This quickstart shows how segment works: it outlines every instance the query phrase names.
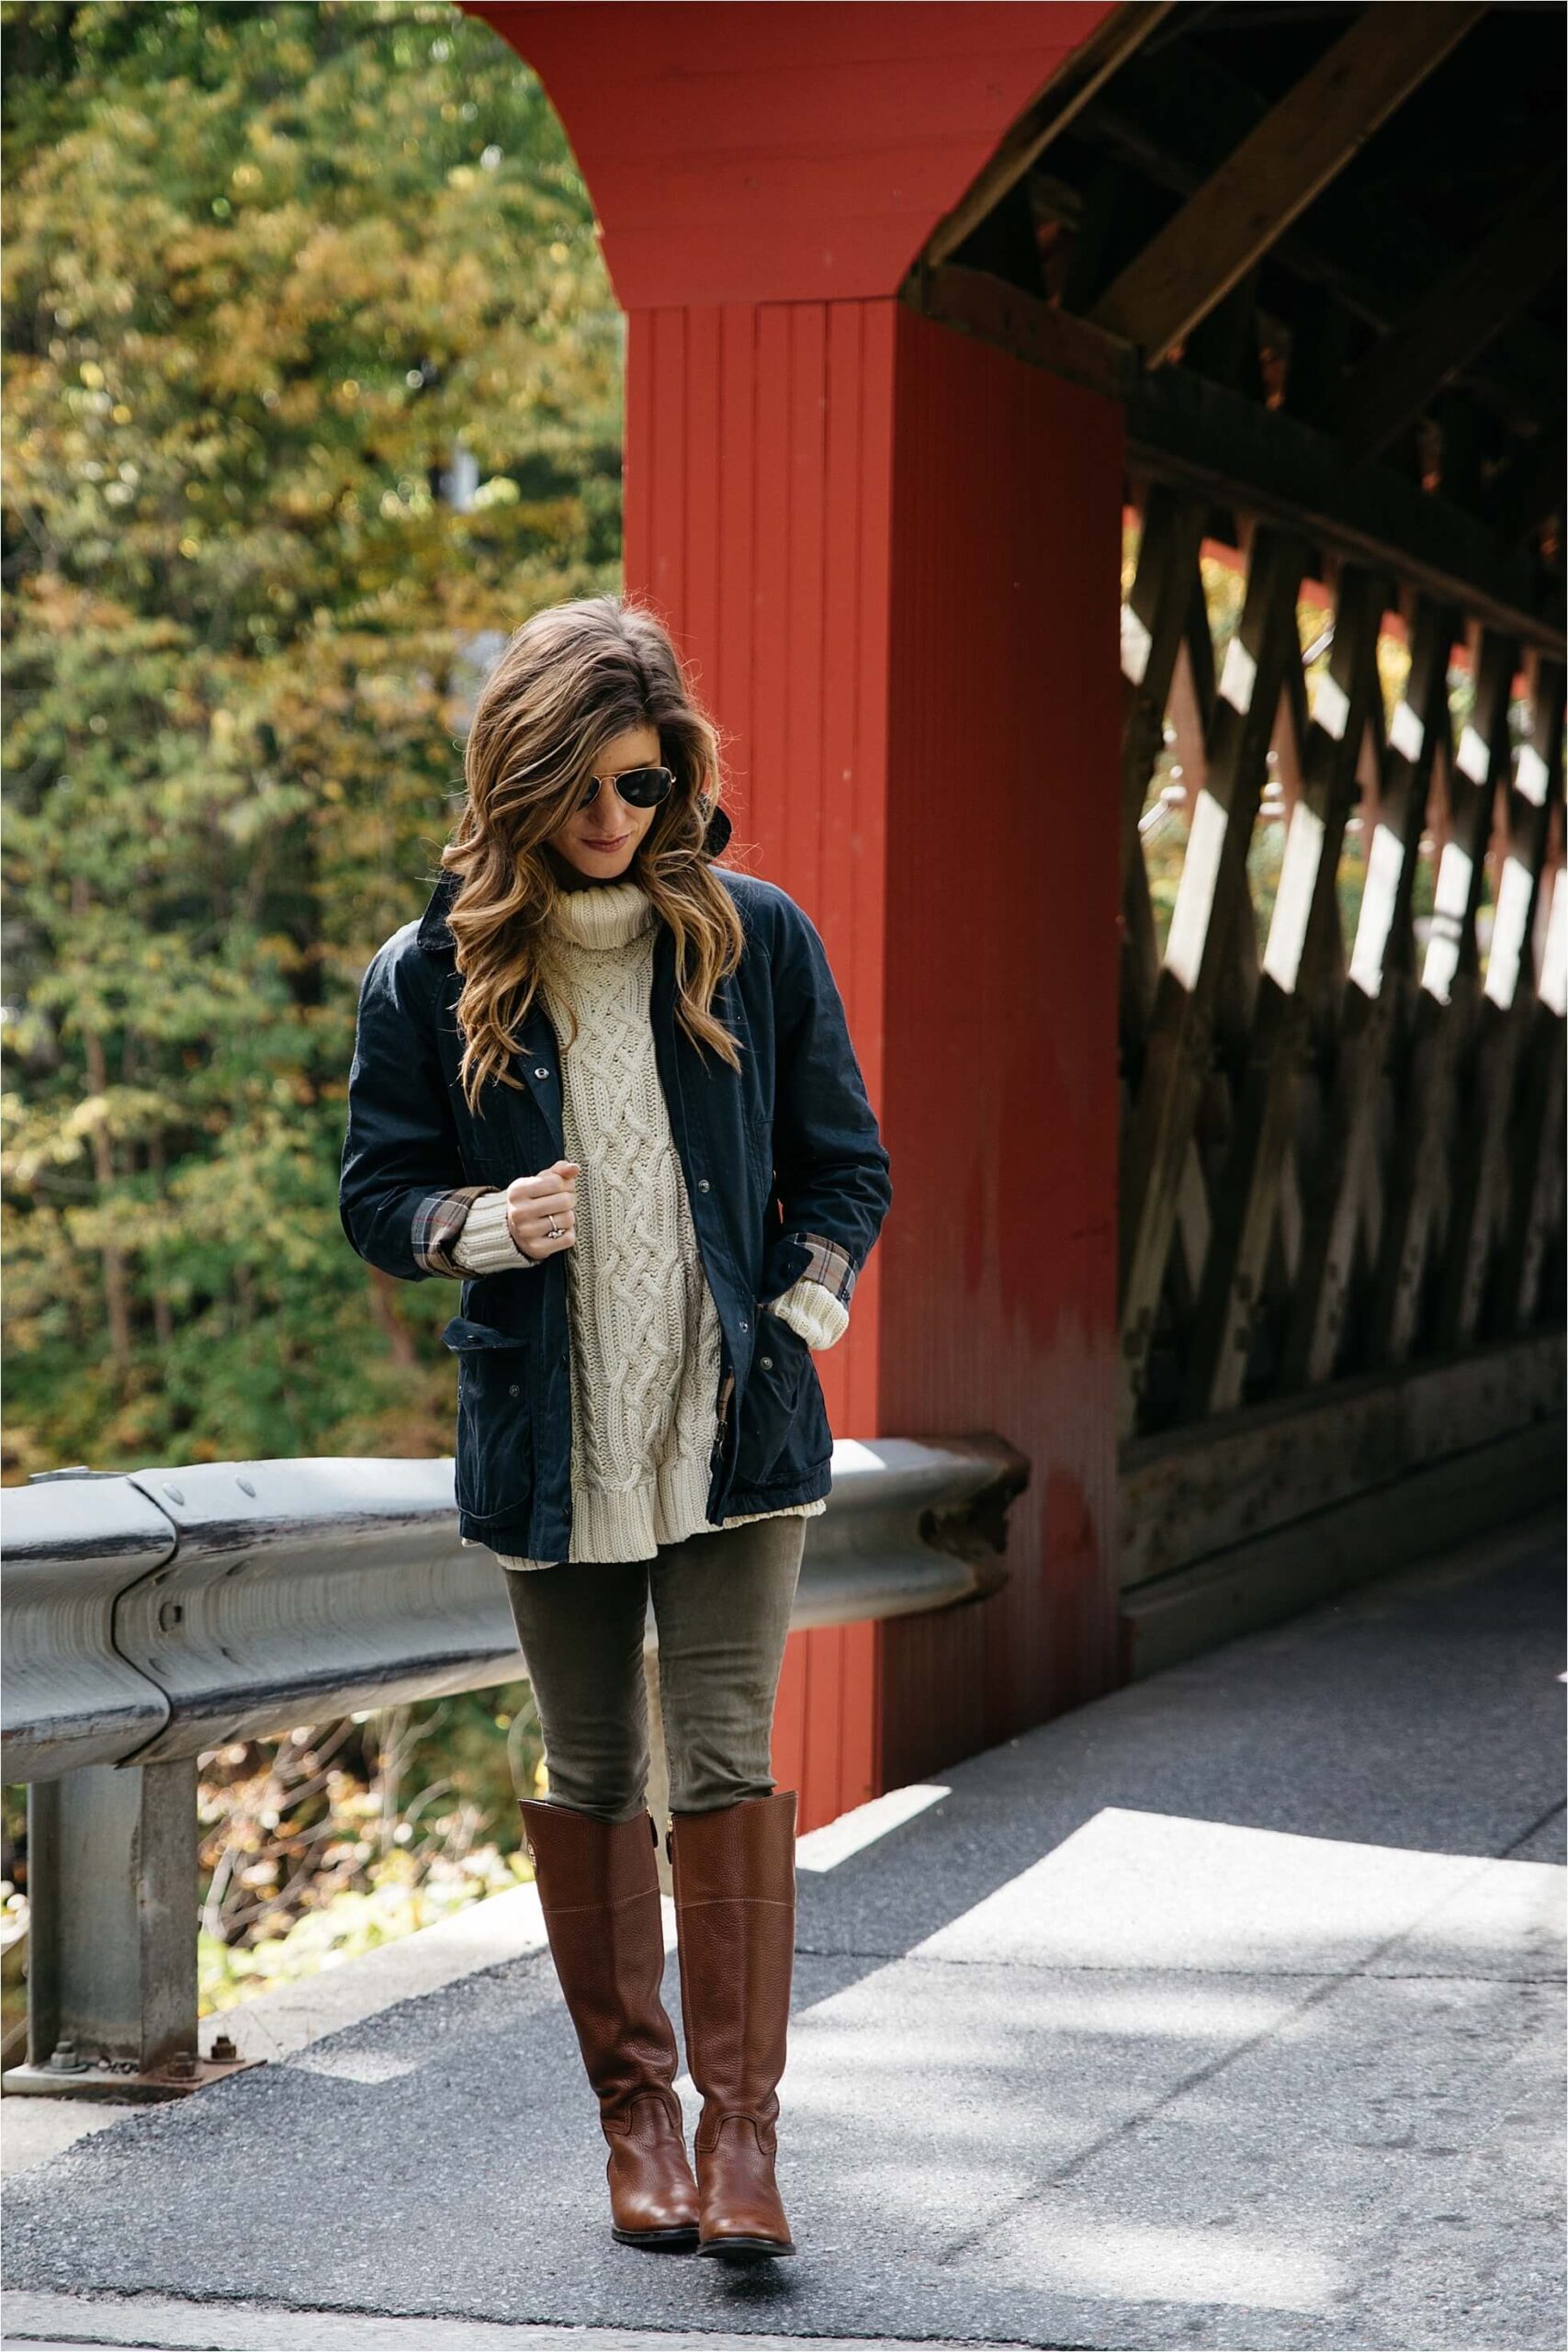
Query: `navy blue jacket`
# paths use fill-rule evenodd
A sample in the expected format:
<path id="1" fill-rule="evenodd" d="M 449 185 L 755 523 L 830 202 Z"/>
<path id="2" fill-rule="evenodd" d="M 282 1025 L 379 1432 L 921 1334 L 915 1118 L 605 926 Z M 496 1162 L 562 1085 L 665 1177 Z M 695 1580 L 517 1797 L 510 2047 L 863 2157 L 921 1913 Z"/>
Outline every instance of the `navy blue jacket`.
<path id="1" fill-rule="evenodd" d="M 649 1005 L 660 1079 L 686 1183 L 700 1256 L 723 1330 L 708 1521 L 825 1497 L 830 1486 L 831 1435 L 817 1371 L 807 1341 L 766 1307 L 804 1273 L 822 1282 L 845 1306 L 891 1203 L 890 1172 L 819 933 L 803 910 L 778 886 L 716 865 L 747 934 L 740 965 L 716 989 L 712 1010 L 741 1043 L 739 1071 L 693 1044 L 675 1019 L 673 933 L 658 922 Z M 406 1281 L 462 1274 L 447 1253 L 474 1195 L 565 1158 L 558 1042 L 539 996 L 529 1010 L 513 1069 L 521 1090 L 487 1080 L 476 1118 L 458 1086 L 457 970 L 446 910 L 457 883 L 443 875 L 421 920 L 404 924 L 374 956 L 361 987 L 340 1184 L 340 1217 L 352 1246 L 370 1264 Z M 442 1340 L 459 1357 L 455 1476 L 460 1533 L 524 1558 L 570 1558 L 571 1414 L 566 1252 L 525 1268 L 468 1276 Z M 728 836 L 728 820 L 716 810 L 706 842 L 710 858 Z"/>

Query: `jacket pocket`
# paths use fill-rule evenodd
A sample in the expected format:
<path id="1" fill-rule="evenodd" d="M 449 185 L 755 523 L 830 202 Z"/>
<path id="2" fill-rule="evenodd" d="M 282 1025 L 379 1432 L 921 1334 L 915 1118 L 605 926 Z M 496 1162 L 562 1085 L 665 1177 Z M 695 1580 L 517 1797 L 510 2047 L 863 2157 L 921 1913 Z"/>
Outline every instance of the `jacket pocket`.
<path id="1" fill-rule="evenodd" d="M 450 1319 L 441 1335 L 443 1343 L 458 1356 L 458 1382 L 454 1486 L 458 1511 L 473 1521 L 494 1521 L 527 1512 L 532 1502 L 535 1476 L 533 1417 L 529 1398 L 529 1341 L 525 1338 L 460 1315 Z"/>
<path id="2" fill-rule="evenodd" d="M 761 1301 L 755 1302 L 756 1343 L 739 1416 L 734 1485 L 740 1487 L 777 1486 L 794 1481 L 831 1454 L 832 1440 L 820 1385 L 810 1351 L 804 1339 Z"/>

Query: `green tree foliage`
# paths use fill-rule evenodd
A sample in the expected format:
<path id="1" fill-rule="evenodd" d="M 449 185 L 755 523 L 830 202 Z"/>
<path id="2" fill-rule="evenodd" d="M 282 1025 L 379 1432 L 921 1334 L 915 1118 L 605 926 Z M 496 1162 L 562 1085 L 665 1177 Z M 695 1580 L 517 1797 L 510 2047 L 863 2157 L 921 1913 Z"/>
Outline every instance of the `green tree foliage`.
<path id="1" fill-rule="evenodd" d="M 622 336 L 585 190 L 538 81 L 488 27 L 444 5 L 6 6 L 4 300 L 7 322 L 3 530 L 6 818 L 4 1151 L 8 1478 L 81 1460 L 101 1468 L 276 1454 L 450 1452 L 451 1380 L 432 1332 L 453 1301 L 447 1285 L 388 1283 L 353 1256 L 337 1223 L 336 1178 L 358 977 L 376 944 L 422 906 L 461 791 L 460 738 L 480 649 L 545 603 L 618 585 Z"/>

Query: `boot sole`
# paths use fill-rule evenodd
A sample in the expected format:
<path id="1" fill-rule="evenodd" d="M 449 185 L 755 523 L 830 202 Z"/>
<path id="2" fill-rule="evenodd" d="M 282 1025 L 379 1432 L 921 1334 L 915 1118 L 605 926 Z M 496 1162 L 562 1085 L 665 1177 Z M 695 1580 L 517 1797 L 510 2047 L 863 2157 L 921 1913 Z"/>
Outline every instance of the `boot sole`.
<path id="1" fill-rule="evenodd" d="M 760 2257 L 795 2256 L 796 2249 L 794 2244 L 761 2238 L 733 2237 L 713 2239 L 698 2245 L 697 2250 L 700 2255 L 726 2259 L 737 2258 L 749 2260 Z"/>
<path id="2" fill-rule="evenodd" d="M 687 2250 L 696 2246 L 698 2236 L 697 2225 L 680 2225 L 660 2230 L 634 2231 L 611 2224 L 611 2234 L 615 2241 L 627 2245 L 654 2249 Z"/>

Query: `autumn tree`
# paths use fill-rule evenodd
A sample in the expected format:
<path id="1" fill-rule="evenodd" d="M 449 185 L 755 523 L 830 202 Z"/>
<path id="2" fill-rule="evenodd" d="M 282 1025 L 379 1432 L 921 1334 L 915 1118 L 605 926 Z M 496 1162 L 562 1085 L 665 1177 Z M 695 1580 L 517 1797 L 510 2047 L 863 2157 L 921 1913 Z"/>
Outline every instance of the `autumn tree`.
<path id="1" fill-rule="evenodd" d="M 127 6 L 6 6 L 4 623 L 6 703 L 4 1227 L 8 1477 L 77 1460 L 96 1466 L 336 1452 L 449 1452 L 451 1399 L 431 1326 L 450 1303 L 439 1286 L 387 1284 L 352 1255 L 337 1222 L 336 1182 L 357 980 L 374 946 L 423 905 L 460 789 L 462 719 L 485 659 L 538 605 L 618 585 L 622 339 L 585 190 L 537 79 L 488 28 L 444 5 Z"/>

